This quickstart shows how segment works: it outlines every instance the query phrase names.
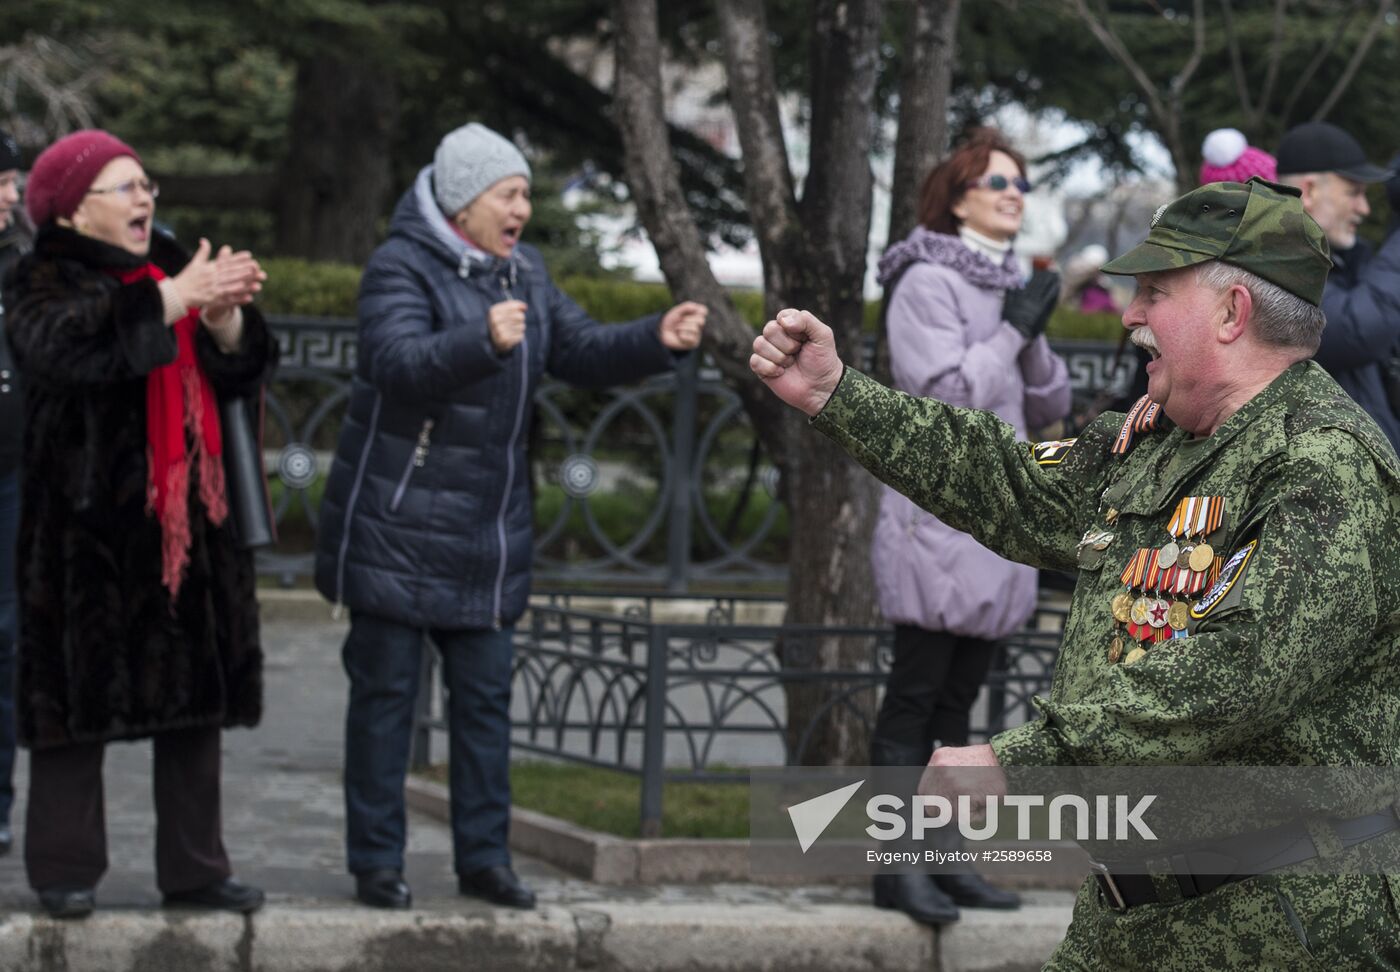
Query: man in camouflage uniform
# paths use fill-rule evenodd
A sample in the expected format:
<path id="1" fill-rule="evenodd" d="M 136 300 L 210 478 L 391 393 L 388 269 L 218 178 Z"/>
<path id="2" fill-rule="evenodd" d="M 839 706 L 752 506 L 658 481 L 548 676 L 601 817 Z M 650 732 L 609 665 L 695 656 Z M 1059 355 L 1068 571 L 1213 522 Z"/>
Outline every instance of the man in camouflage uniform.
<path id="1" fill-rule="evenodd" d="M 1318 308 L 1329 265 L 1325 236 L 1302 209 L 1296 189 L 1254 181 L 1203 186 L 1158 211 L 1147 241 L 1102 269 L 1137 277 L 1138 294 L 1122 317 L 1134 343 L 1150 352 L 1148 395 L 1129 412 L 1103 414 L 1074 441 L 1029 446 L 992 415 L 897 393 L 840 363 L 828 328 L 807 312 L 782 311 L 755 342 L 751 367 L 783 400 L 799 408 L 882 480 L 1001 555 L 1037 566 L 1079 571 L 1050 698 L 1034 700 L 1043 717 L 976 746 L 936 750 L 935 766 L 1396 766 L 1400 742 L 1400 462 L 1375 423 L 1310 359 L 1324 323 Z M 1047 965 L 1051 969 L 1400 968 L 1400 877 L 1373 873 L 1280 875 L 1242 859 L 1234 875 L 1094 876 L 1081 887 L 1068 935 Z M 1304 834 L 1310 856 L 1372 854 L 1400 838 L 1394 809 L 1384 807 L 1360 820 L 1334 818 Z"/>

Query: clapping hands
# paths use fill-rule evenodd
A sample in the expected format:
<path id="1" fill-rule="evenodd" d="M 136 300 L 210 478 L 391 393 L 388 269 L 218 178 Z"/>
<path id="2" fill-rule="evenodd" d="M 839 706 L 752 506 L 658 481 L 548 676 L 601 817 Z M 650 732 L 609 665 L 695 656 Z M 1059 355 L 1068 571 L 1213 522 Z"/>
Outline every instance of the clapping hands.
<path id="1" fill-rule="evenodd" d="M 207 239 L 201 238 L 198 248 L 189 263 L 173 280 L 177 292 L 186 307 L 203 309 L 208 317 L 215 320 L 224 318 L 233 308 L 251 303 L 268 277 L 249 251 L 234 252 L 226 245 L 220 248 L 216 255 L 211 256 L 212 247 Z"/>

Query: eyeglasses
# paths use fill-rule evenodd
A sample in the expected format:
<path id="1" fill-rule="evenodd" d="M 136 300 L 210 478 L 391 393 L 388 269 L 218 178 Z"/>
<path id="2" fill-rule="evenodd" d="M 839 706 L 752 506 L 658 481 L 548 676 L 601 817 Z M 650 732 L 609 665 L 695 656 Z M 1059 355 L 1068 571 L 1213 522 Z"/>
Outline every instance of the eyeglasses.
<path id="1" fill-rule="evenodd" d="M 115 193 L 126 199 L 132 198 L 138 188 L 150 194 L 151 198 L 155 199 L 159 197 L 159 187 L 156 181 L 148 179 L 132 179 L 114 186 L 98 189 L 89 189 L 87 194 L 104 194 Z"/>
<path id="2" fill-rule="evenodd" d="M 1010 179 L 1000 174 L 991 174 L 976 180 L 969 181 L 965 185 L 965 189 L 984 188 L 999 192 L 1004 190 L 1013 185 L 1023 194 L 1028 193 L 1034 188 L 1028 180 L 1020 176 Z"/>

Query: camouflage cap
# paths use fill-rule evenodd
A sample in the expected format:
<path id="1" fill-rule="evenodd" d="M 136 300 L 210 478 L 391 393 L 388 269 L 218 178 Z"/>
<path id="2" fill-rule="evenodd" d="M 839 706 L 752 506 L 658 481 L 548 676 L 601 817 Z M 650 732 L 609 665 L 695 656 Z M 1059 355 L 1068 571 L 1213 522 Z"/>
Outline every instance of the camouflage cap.
<path id="1" fill-rule="evenodd" d="M 1315 305 L 1320 305 L 1327 274 L 1332 265 L 1327 241 L 1321 228 L 1303 209 L 1300 189 L 1255 178 L 1244 184 L 1231 182 L 1211 183 L 1191 191 L 1157 210 L 1145 241 L 1102 267 L 1104 273 L 1130 275 L 1188 267 L 1215 259 L 1250 272 Z"/>

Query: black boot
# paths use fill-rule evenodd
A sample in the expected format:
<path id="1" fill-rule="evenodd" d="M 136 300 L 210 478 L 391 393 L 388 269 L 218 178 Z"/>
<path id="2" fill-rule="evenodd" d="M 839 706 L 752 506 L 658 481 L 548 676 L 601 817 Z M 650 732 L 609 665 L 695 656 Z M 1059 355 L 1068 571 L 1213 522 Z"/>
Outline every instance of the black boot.
<path id="1" fill-rule="evenodd" d="M 929 875 L 921 873 L 877 874 L 872 881 L 873 901 L 877 908 L 900 910 L 917 922 L 936 926 L 949 924 L 959 920 L 959 910 L 954 901 L 931 881 Z"/>
<path id="2" fill-rule="evenodd" d="M 873 900 L 876 907 L 901 911 L 916 921 L 936 927 L 958 921 L 959 913 L 956 903 L 923 873 L 877 874 L 872 881 Z M 929 753 L 924 748 L 878 736 L 871 739 L 871 765 L 921 767 L 927 764 Z"/>
<path id="3" fill-rule="evenodd" d="M 995 887 L 989 883 L 967 863 L 952 864 L 952 870 L 932 875 L 932 882 L 960 907 L 1010 910 L 1021 907 L 1021 899 L 1018 894 Z M 933 841 L 942 851 L 950 852 L 963 849 L 964 842 L 960 833 L 954 828 L 942 828 Z"/>

